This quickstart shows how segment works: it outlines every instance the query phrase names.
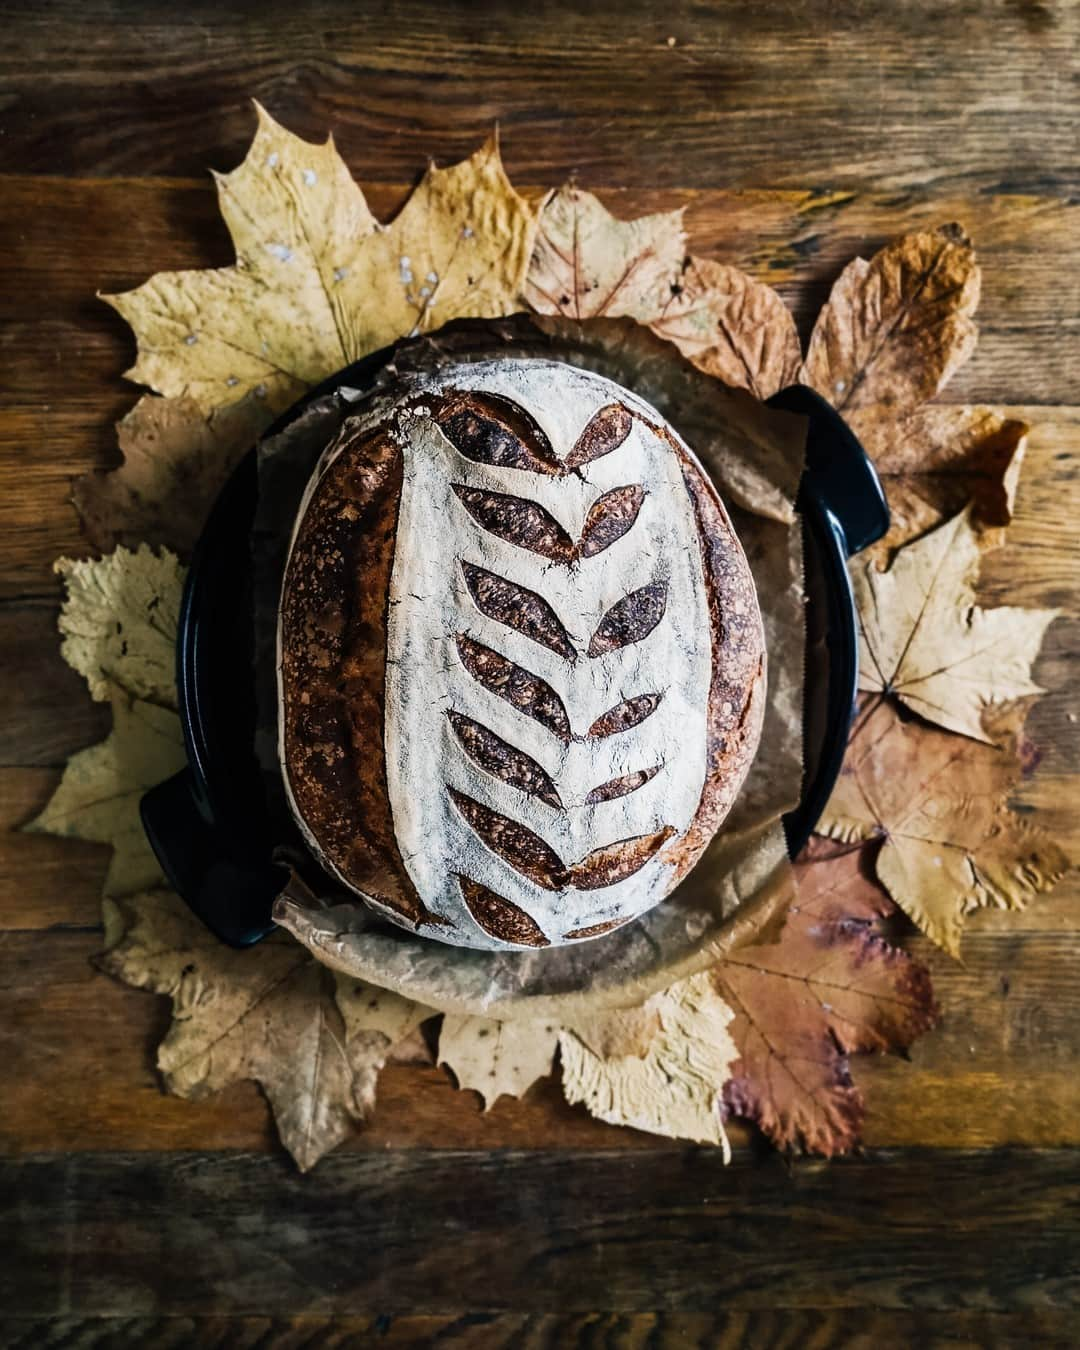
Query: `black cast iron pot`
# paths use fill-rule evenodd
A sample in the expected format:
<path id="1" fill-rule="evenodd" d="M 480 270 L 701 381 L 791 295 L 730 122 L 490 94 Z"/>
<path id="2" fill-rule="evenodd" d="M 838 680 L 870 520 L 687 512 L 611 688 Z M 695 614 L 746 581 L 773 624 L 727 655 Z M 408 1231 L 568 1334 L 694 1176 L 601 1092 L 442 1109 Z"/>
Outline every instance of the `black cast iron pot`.
<path id="1" fill-rule="evenodd" d="M 255 710 L 250 533 L 257 502 L 257 463 L 254 449 L 238 466 L 216 503 L 194 553 L 180 609 L 177 646 L 177 690 L 188 759 L 187 768 L 145 794 L 140 807 L 145 830 L 169 882 L 215 935 L 232 946 L 251 945 L 272 930 L 271 907 L 285 876 L 269 857 L 280 830 L 271 820 L 254 751 Z M 809 388 L 792 385 L 769 400 L 771 405 L 809 417 L 806 463 L 797 503 L 804 520 L 807 621 L 804 781 L 801 802 L 784 820 L 789 852 L 794 857 L 808 839 L 829 797 L 840 768 L 855 701 L 858 664 L 857 621 L 846 561 L 885 533 L 890 521 L 880 483 L 860 444 L 838 413 Z M 364 390 L 391 358 L 393 348 L 371 355 L 337 373 L 284 413 L 266 435 L 284 431 L 313 400 L 345 387 Z"/>

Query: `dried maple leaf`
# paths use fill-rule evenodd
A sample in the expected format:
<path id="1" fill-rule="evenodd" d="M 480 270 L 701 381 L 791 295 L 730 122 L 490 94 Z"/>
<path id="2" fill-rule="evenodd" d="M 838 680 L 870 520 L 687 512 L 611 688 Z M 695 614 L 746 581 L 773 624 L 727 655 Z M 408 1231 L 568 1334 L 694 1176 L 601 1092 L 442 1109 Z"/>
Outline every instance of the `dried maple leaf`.
<path id="1" fill-rule="evenodd" d="M 133 547 L 142 541 L 188 555 L 196 543 L 214 500 L 240 458 L 251 448 L 269 421 L 267 404 L 251 396 L 206 415 L 192 399 L 144 396 L 116 426 L 124 463 L 114 470 L 83 475 L 74 481 L 71 495 L 90 543 L 103 552 L 122 544 Z"/>
<path id="2" fill-rule="evenodd" d="M 744 388 L 763 400 L 797 377 L 801 353 L 793 318 L 776 292 L 734 268 L 714 261 L 686 257 L 682 210 L 623 221 L 616 218 L 591 194 L 570 186 L 548 194 L 541 206 L 536 245 L 525 286 L 525 298 L 536 312 L 574 319 L 629 317 L 651 326 L 656 334 L 674 345 L 699 368 L 733 387 Z"/>
<path id="3" fill-rule="evenodd" d="M 902 419 L 856 413 L 849 421 L 876 467 L 889 500 L 891 528 L 875 548 L 878 555 L 888 555 L 892 550 L 923 535 L 972 503 L 972 524 L 982 530 L 1005 526 L 1011 521 L 1028 428 L 1022 421 L 1004 417 L 989 407 L 928 406 Z"/>
<path id="4" fill-rule="evenodd" d="M 738 1053 L 728 1031 L 732 1014 L 707 971 L 676 984 L 651 1001 L 659 1024 L 643 1054 L 604 1055 L 591 1048 L 573 1028 L 563 1028 L 559 1038 L 564 1096 L 570 1103 L 583 1103 L 596 1118 L 657 1134 L 722 1146 L 726 1160 L 731 1151 L 720 1115 L 720 1097 Z"/>
<path id="5" fill-rule="evenodd" d="M 481 1096 L 487 1111 L 502 1094 L 520 1098 L 533 1083 L 551 1072 L 558 1041 L 558 1026 L 549 1022 L 524 1019 L 501 1021 L 472 1016 L 446 1014 L 440 1027 L 437 1062 L 451 1068 L 459 1088 L 476 1090 Z"/>
<path id="6" fill-rule="evenodd" d="M 57 789 L 41 814 L 24 828 L 29 831 L 90 840 L 111 845 L 114 851 L 104 885 L 105 895 L 118 896 L 163 884 L 164 877 L 146 837 L 138 812 L 143 792 L 180 770 L 187 762 L 179 719 L 174 712 L 147 702 L 130 699 L 115 690 L 113 697 L 113 728 L 105 741 L 70 756 Z"/>
<path id="7" fill-rule="evenodd" d="M 432 1011 L 397 995 L 333 975 L 290 939 L 273 936 L 253 948 L 238 951 L 220 944 L 173 894 L 159 891 L 108 904 L 108 928 L 124 934 L 100 959 L 104 968 L 127 983 L 171 996 L 174 1020 L 158 1051 L 158 1066 L 170 1093 L 195 1100 L 243 1078 L 255 1078 L 267 1096 L 283 1143 L 302 1171 L 308 1169 L 372 1113 L 377 1075 L 394 1044 L 406 1038 Z"/>
<path id="8" fill-rule="evenodd" d="M 235 265 L 219 269 L 157 274 L 136 290 L 106 298 L 133 327 L 139 344 L 138 360 L 127 376 L 170 396 L 190 396 L 204 412 L 232 403 L 251 390 L 276 412 L 290 405 L 303 390 L 354 360 L 406 334 L 429 330 L 460 314 L 494 318 L 515 310 L 530 256 L 535 223 L 533 209 L 509 186 L 494 137 L 468 160 L 445 171 L 432 166 L 396 218 L 387 227 L 378 224 L 330 139 L 319 147 L 289 134 L 256 104 L 260 123 L 249 153 L 240 168 L 217 178 L 220 207 L 237 252 Z"/>
<path id="9" fill-rule="evenodd" d="M 1045 631 L 1059 611 L 1003 607 L 987 610 L 975 606 L 974 586 L 981 558 L 978 539 L 967 511 L 898 551 L 888 571 L 879 571 L 872 561 L 860 561 L 851 571 L 861 630 L 859 688 L 866 691 L 890 693 L 931 722 L 975 739 L 990 740 L 983 723 L 987 707 L 1042 692 L 1030 677 Z"/>
<path id="10" fill-rule="evenodd" d="M 1020 776 L 1020 762 L 1013 739 L 1001 746 L 950 736 L 910 718 L 902 719 L 886 700 L 869 700 L 862 710 L 835 789 L 818 829 L 840 841 L 881 839 L 875 862 L 876 874 L 891 896 L 930 938 L 956 956 L 965 915 L 986 905 L 1019 910 L 1038 893 L 1048 890 L 1070 865 L 1063 852 L 1049 836 L 1007 808 L 1008 793 Z"/>
<path id="11" fill-rule="evenodd" d="M 777 292 L 735 268 L 710 260 L 688 258 L 679 276 L 676 290 L 651 326 L 655 334 L 671 342 L 700 369 L 732 387 L 744 388 L 763 401 L 797 379 L 802 353 L 793 317 Z"/>
<path id="12" fill-rule="evenodd" d="M 971 243 L 958 225 L 945 225 L 933 231 L 904 235 L 878 252 L 869 262 L 858 257 L 843 270 L 815 324 L 801 377 L 846 416 L 870 409 L 895 417 L 909 413 L 936 394 L 974 351 L 978 331 L 971 318 L 979 301 L 980 275 Z"/>
<path id="13" fill-rule="evenodd" d="M 879 922 L 893 910 L 889 899 L 867 875 L 865 849 L 825 854 L 815 840 L 808 856 L 796 869 L 797 892 L 777 942 L 736 949 L 712 972 L 719 992 L 736 1012 L 730 1030 L 740 1056 L 723 1094 L 727 1113 L 752 1119 L 779 1148 L 807 1150 L 830 1157 L 857 1144 L 864 1113 L 863 1096 L 851 1078 L 849 1056 L 855 1052 L 902 1050 L 933 1024 L 937 1016 L 927 971 L 884 939 Z"/>
<path id="14" fill-rule="evenodd" d="M 685 241 L 681 210 L 622 221 L 611 215 L 594 195 L 570 186 L 548 193 L 541 204 L 535 249 L 530 263 L 524 291 L 527 302 L 538 312 L 576 319 L 626 316 L 648 324 L 662 316 L 685 257 Z"/>
<path id="15" fill-rule="evenodd" d="M 159 556 L 144 544 L 133 552 L 123 547 L 98 560 L 73 561 L 62 557 L 53 567 L 65 580 L 66 597 L 59 616 L 63 658 L 86 679 L 92 698 L 102 702 L 116 691 L 169 708 L 176 708 L 174 667 L 178 617 L 185 572 L 174 555 L 164 550 Z"/>

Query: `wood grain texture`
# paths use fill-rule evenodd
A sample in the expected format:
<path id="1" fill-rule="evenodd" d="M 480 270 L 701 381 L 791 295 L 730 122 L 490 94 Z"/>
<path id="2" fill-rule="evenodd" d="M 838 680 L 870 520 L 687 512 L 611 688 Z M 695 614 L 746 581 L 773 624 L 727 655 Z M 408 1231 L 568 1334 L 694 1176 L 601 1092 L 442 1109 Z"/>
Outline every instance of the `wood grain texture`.
<path id="1" fill-rule="evenodd" d="M 959 1310 L 811 1310 L 780 1308 L 768 1311 L 696 1313 L 665 1311 L 626 1313 L 600 1311 L 571 1314 L 481 1312 L 422 1315 L 381 1313 L 367 1316 L 175 1316 L 19 1318 L 0 1330 L 0 1344 L 11 1350 L 181 1350 L 192 1345 L 204 1350 L 344 1350 L 348 1347 L 377 1345 L 384 1350 L 401 1350 L 420 1345 L 449 1350 L 562 1350 L 575 1344 L 598 1350 L 878 1350 L 895 1345 L 918 1346 L 922 1350 L 983 1350 L 987 1345 L 1071 1349 L 1078 1333 L 1077 1317 L 1069 1310 L 1039 1308 L 1001 1314 Z"/>
<path id="2" fill-rule="evenodd" d="M 265 1103 L 251 1083 L 194 1104 L 160 1094 L 153 1051 L 168 1022 L 168 1001 L 117 985 L 94 970 L 106 849 L 10 831 L 41 810 L 67 753 L 102 736 L 109 721 L 57 655 L 55 555 L 84 552 L 67 492 L 71 476 L 118 461 L 113 425 L 140 393 L 120 376 L 134 355 L 129 331 L 93 293 L 134 287 L 156 269 L 226 265 L 233 257 L 207 172 L 239 163 L 253 131 L 252 95 L 296 132 L 318 141 L 330 129 L 380 217 L 393 215 L 430 154 L 445 163 L 471 152 L 497 119 L 512 179 L 533 196 L 573 174 L 622 217 L 682 205 L 694 252 L 738 265 L 780 289 L 804 338 L 841 267 L 898 233 L 959 218 L 974 237 L 984 269 L 980 348 L 945 397 L 1001 405 L 1034 425 L 1013 528 L 983 570 L 985 602 L 1061 606 L 1035 674 L 1050 691 L 1029 722 L 1042 761 L 1015 799 L 1080 858 L 1080 516 L 1080 174 L 1077 153 L 1080 6 L 1059 0 L 737 3 L 452 3 L 165 4 L 163 0 L 16 0 L 7 6 L 0 62 L 0 241 L 7 266 L 0 294 L 0 1036 L 0 1344 L 24 1347 L 441 1345 L 451 1347 L 883 1346 L 1070 1345 L 1078 1343 L 1080 874 L 1022 914 L 974 915 L 959 966 L 912 937 L 909 947 L 932 966 L 945 1021 L 910 1057 L 859 1061 L 855 1073 L 868 1092 L 867 1156 L 836 1165 L 784 1164 L 736 1129 L 736 1164 L 725 1173 L 716 1154 L 605 1126 L 566 1104 L 551 1080 L 487 1113 L 434 1066 L 391 1064 L 370 1127 L 304 1180 L 279 1155 Z"/>
<path id="3" fill-rule="evenodd" d="M 1029 191 L 1050 184 L 1063 192 L 1077 182 L 1071 77 L 1080 35 L 1080 15 L 1072 4 L 1009 3 L 990 7 L 972 0 L 946 6 L 913 0 L 873 9 L 827 0 L 747 6 L 737 2 L 656 6 L 648 0 L 605 0 L 585 6 L 562 0 L 538 6 L 406 1 L 387 6 L 324 0 L 315 11 L 276 2 L 255 8 L 198 5 L 183 11 L 160 0 L 94 0 L 76 9 L 21 0 L 9 7 L 0 77 L 9 95 L 0 166 L 9 171 L 33 163 L 54 174 L 189 175 L 234 163 L 249 133 L 248 98 L 257 96 L 297 131 L 320 140 L 331 127 L 348 158 L 363 159 L 376 180 L 403 181 L 431 156 L 462 157 L 497 119 L 503 128 L 511 171 L 556 180 L 576 171 L 599 183 L 646 185 L 838 184 L 979 181 Z"/>
<path id="4" fill-rule="evenodd" d="M 597 1308 L 699 1312 L 851 1307 L 953 1310 L 958 1295 L 986 1311 L 1069 1309 L 1080 1295 L 1080 1277 L 1069 1235 L 1075 1231 L 1080 1158 L 1076 1151 L 1026 1151 L 1021 1168 L 1010 1153 L 897 1151 L 791 1168 L 742 1158 L 726 1169 L 718 1150 L 657 1147 L 628 1161 L 624 1151 L 416 1150 L 329 1156 L 313 1174 L 299 1178 L 280 1155 L 95 1153 L 11 1159 L 0 1163 L 0 1221 L 9 1243 L 0 1271 L 0 1305 L 39 1315 L 248 1314 L 443 1313 L 463 1307 L 568 1314 Z"/>

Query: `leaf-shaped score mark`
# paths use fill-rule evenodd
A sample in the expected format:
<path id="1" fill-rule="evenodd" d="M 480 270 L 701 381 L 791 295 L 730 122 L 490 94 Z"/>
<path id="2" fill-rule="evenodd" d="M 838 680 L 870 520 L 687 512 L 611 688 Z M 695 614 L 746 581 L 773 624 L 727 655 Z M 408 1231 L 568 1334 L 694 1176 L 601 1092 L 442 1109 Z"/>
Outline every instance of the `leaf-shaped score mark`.
<path id="1" fill-rule="evenodd" d="M 495 651 L 460 633 L 455 640 L 464 667 L 477 682 L 544 726 L 563 742 L 569 742 L 571 738 L 570 724 L 564 705 L 556 692 L 541 678 L 510 661 Z"/>
<path id="2" fill-rule="evenodd" d="M 499 396 L 477 391 L 465 393 L 457 392 L 448 395 L 436 412 L 435 419 L 441 431 L 463 457 L 473 462 L 548 475 L 560 475 L 564 470 L 542 429 L 519 405 Z"/>
<path id="3" fill-rule="evenodd" d="M 453 788 L 447 788 L 449 795 L 464 819 L 490 850 L 545 890 L 559 890 L 572 886 L 582 889 L 597 889 L 616 884 L 639 871 L 675 832 L 670 826 L 653 833 L 622 840 L 598 848 L 568 867 L 547 843 L 527 827 Z"/>
<path id="4" fill-rule="evenodd" d="M 615 777 L 592 789 L 585 798 L 586 804 L 593 805 L 622 797 L 635 791 L 653 778 L 663 765 L 658 764 L 651 767 Z"/>
<path id="5" fill-rule="evenodd" d="M 610 489 L 597 497 L 588 513 L 577 545 L 548 511 L 537 502 L 512 495 L 471 488 L 461 484 L 454 484 L 454 491 L 474 520 L 483 528 L 503 540 L 561 564 L 569 565 L 578 559 L 596 556 L 625 535 L 635 523 L 645 498 L 645 490 L 639 485 L 626 485 Z"/>
<path id="6" fill-rule="evenodd" d="M 988 740 L 982 717 L 987 706 L 1041 692 L 1031 679 L 1031 669 L 1046 630 L 1057 612 L 1004 607 L 986 611 L 975 606 L 974 585 L 980 562 L 979 544 L 968 511 L 899 551 L 888 571 L 882 572 L 869 560 L 853 566 L 852 577 L 863 639 L 860 649 L 860 689 L 894 694 L 927 720 L 975 739 Z"/>
<path id="7" fill-rule="evenodd" d="M 646 693 L 624 700 L 602 714 L 591 725 L 587 734 L 589 738 L 603 738 L 632 728 L 638 725 L 654 712 L 662 700 L 662 693 Z"/>
<path id="8" fill-rule="evenodd" d="M 472 760 L 488 773 L 557 809 L 562 809 L 562 803 L 554 784 L 547 772 L 531 756 L 512 746 L 480 723 L 450 709 L 447 714 L 454 732 L 463 748 Z"/>
<path id="9" fill-rule="evenodd" d="M 537 312 L 563 315 L 572 319 L 627 316 L 648 323 L 661 316 L 686 252 L 681 210 L 623 222 L 611 215 L 593 195 L 570 186 L 547 194 L 541 205 L 536 244 L 525 284 L 525 299 Z"/>
<path id="10" fill-rule="evenodd" d="M 665 613 L 668 589 L 666 582 L 655 582 L 630 593 L 610 607 L 601 620 L 592 637 L 588 649 L 588 656 L 595 658 L 643 640 L 656 628 Z"/>
<path id="11" fill-rule="evenodd" d="M 880 921 L 893 911 L 889 901 L 869 875 L 865 850 L 838 850 L 813 839 L 807 859 L 796 868 L 797 891 L 777 942 L 735 949 L 712 973 L 717 988 L 736 1015 L 729 1029 L 740 1055 L 723 1093 L 726 1112 L 754 1120 L 779 1148 L 807 1150 L 829 1156 L 848 1150 L 858 1142 L 864 1111 L 863 1096 L 851 1078 L 848 1055 L 858 1052 L 902 1051 L 933 1025 L 937 1015 L 927 970 L 885 940 Z"/>
<path id="12" fill-rule="evenodd" d="M 585 558 L 593 557 L 604 551 L 629 531 L 636 521 L 645 497 L 645 490 L 639 485 L 625 485 L 605 491 L 595 501 L 589 511 L 583 527 L 579 547 L 580 555 Z"/>
<path id="13" fill-rule="evenodd" d="M 486 530 L 503 540 L 559 563 L 570 564 L 578 554 L 573 542 L 560 524 L 539 503 L 512 495 L 471 488 L 461 484 L 453 484 L 453 490 L 474 520 Z"/>
<path id="14" fill-rule="evenodd" d="M 574 661 L 577 654 L 570 638 L 558 617 L 548 602 L 535 592 L 469 562 L 462 562 L 462 569 L 468 589 L 479 611 L 486 616 L 521 633 L 535 642 L 548 648 L 568 661 Z"/>
<path id="15" fill-rule="evenodd" d="M 482 929 L 502 941 L 535 948 L 549 946 L 549 940 L 534 919 L 519 906 L 465 875 L 459 874 L 458 879 L 464 901 L 473 917 Z"/>
<path id="16" fill-rule="evenodd" d="M 172 997 L 175 1020 L 158 1051 L 158 1066 L 170 1093 L 195 1100 L 245 1077 L 259 1082 L 271 1104 L 280 1137 L 301 1170 L 307 1170 L 372 1113 L 377 1075 L 393 1048 L 433 1012 L 394 993 L 333 974 L 290 939 L 271 937 L 242 953 L 220 944 L 178 898 L 163 891 L 135 896 L 114 906 L 108 922 L 125 933 L 101 960 L 106 970 L 127 983 Z"/>
<path id="17" fill-rule="evenodd" d="M 590 418 L 565 460 L 565 469 L 574 470 L 614 452 L 622 445 L 629 435 L 633 425 L 633 418 L 627 409 L 619 404 L 612 404 L 601 409 Z"/>
<path id="18" fill-rule="evenodd" d="M 842 841 L 881 840 L 875 862 L 876 874 L 891 896 L 932 940 L 957 956 L 965 915 L 982 906 L 1021 909 L 1038 893 L 1048 890 L 1069 866 L 1067 858 L 1050 837 L 1007 808 L 1008 794 L 1021 775 L 1014 741 L 994 745 L 948 735 L 912 719 L 903 720 L 887 702 L 871 701 L 861 714 L 836 787 L 819 826 L 823 833 Z"/>
<path id="19" fill-rule="evenodd" d="M 978 331 L 971 317 L 979 303 L 980 275 L 971 244 L 958 225 L 946 225 L 934 231 L 904 235 L 878 252 L 869 262 L 857 258 L 841 273 L 815 325 L 801 377 L 846 416 L 871 409 L 892 417 L 903 416 L 934 396 L 974 351 Z"/>
<path id="20" fill-rule="evenodd" d="M 569 877 L 568 869 L 552 848 L 528 827 L 490 808 L 454 788 L 448 788 L 449 795 L 463 818 L 489 849 L 543 889 L 555 891 L 567 886 Z"/>
<path id="21" fill-rule="evenodd" d="M 191 396 L 205 413 L 253 391 L 275 412 L 289 406 L 304 389 L 356 359 L 414 331 L 428 331 L 461 314 L 494 318 L 516 310 L 532 248 L 536 214 L 507 181 L 494 137 L 469 159 L 446 170 L 432 166 L 389 226 L 377 223 L 330 139 L 316 147 L 288 133 L 258 107 L 259 127 L 244 164 L 217 179 L 220 208 L 236 249 L 236 264 L 222 269 L 158 274 L 133 292 L 106 298 L 130 322 L 138 340 L 138 360 L 128 376 L 169 396 Z"/>

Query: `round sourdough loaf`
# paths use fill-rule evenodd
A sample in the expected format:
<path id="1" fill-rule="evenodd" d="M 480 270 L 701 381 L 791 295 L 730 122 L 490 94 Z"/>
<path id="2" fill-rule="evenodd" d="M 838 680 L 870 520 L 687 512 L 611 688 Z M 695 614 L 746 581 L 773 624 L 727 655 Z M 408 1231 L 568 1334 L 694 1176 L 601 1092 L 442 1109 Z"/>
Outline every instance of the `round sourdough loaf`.
<path id="1" fill-rule="evenodd" d="M 281 763 L 290 806 L 315 858 L 358 897 L 393 921 L 445 942 L 487 949 L 536 948 L 597 938 L 657 905 L 692 867 L 728 812 L 756 751 L 764 706 L 766 650 L 751 571 L 718 495 L 691 452 L 655 409 L 611 381 L 560 362 L 520 357 L 454 365 L 391 389 L 349 418 L 322 455 L 301 503 L 284 579 L 279 622 L 279 734 Z"/>

